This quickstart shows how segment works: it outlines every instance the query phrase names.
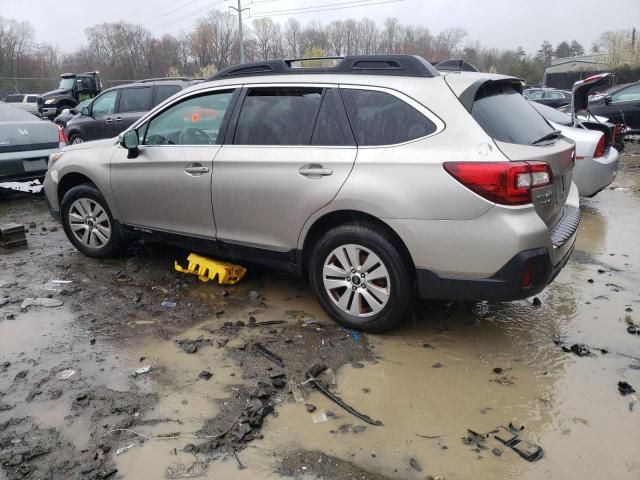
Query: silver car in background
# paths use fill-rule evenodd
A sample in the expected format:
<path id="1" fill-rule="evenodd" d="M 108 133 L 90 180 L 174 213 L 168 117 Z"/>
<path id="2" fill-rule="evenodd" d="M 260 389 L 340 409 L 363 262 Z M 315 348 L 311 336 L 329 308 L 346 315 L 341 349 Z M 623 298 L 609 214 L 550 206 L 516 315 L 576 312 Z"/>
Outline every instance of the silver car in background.
<path id="1" fill-rule="evenodd" d="M 616 176 L 620 154 L 613 146 L 607 144 L 604 133 L 601 131 L 586 129 L 579 121 L 573 124 L 570 116 L 557 110 L 531 101 L 532 106 L 546 119 L 565 136 L 576 142 L 576 163 L 573 175 L 573 181 L 577 185 L 580 196 L 592 197 L 612 183 Z"/>
<path id="2" fill-rule="evenodd" d="M 50 154 L 57 152 L 66 145 L 66 138 L 63 131 L 55 124 L 41 119 L 25 111 L 17 109 L 7 104 L 0 103 L 0 183 L 11 181 L 25 181 L 44 178 Z"/>
<path id="3" fill-rule="evenodd" d="M 411 318 L 413 299 L 506 300 L 529 297 L 542 290 L 561 271 L 573 249 L 580 217 L 577 188 L 572 180 L 575 157 L 574 144 L 557 133 L 522 97 L 520 80 L 506 76 L 468 72 L 441 73 L 420 57 L 404 55 L 346 57 L 332 68 L 296 67 L 292 61 L 279 60 L 239 65 L 222 70 L 208 80 L 183 90 L 153 109 L 117 138 L 71 146 L 51 157 L 45 183 L 46 198 L 72 244 L 86 255 L 100 258 L 119 254 L 128 239 L 142 238 L 167 242 L 238 262 L 257 262 L 307 276 L 322 307 L 342 325 L 376 333 L 389 329 Z"/>

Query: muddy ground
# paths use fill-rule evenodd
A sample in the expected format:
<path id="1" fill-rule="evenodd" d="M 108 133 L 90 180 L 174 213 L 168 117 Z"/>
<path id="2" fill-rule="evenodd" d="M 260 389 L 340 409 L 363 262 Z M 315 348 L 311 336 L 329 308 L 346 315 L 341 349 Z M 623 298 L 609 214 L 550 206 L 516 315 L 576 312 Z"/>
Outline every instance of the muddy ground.
<path id="1" fill-rule="evenodd" d="M 236 286 L 222 286 L 174 272 L 173 261 L 184 261 L 188 252 L 151 244 L 134 244 L 121 259 L 100 261 L 84 257 L 71 247 L 58 224 L 49 217 L 43 196 L 0 188 L 0 223 L 17 222 L 28 227 L 28 248 L 0 251 L 0 480 L 29 479 L 319 478 L 332 479 L 505 479 L 640 478 L 640 395 L 619 393 L 618 382 L 626 382 L 640 392 L 640 335 L 630 334 L 640 322 L 640 146 L 629 144 L 614 185 L 582 204 L 583 217 L 575 253 L 566 268 L 538 299 L 496 304 L 420 304 L 405 327 L 385 335 L 365 335 L 341 329 L 321 311 L 305 282 L 272 270 L 249 266 L 249 275 Z M 520 437 L 544 450 L 543 458 L 530 463 L 491 435 L 480 435 L 510 424 L 524 427 Z M 307 370 L 318 363 L 327 367 L 318 381 L 371 419 L 356 418 L 305 382 Z M 28 297 L 52 306 L 29 305 Z"/>

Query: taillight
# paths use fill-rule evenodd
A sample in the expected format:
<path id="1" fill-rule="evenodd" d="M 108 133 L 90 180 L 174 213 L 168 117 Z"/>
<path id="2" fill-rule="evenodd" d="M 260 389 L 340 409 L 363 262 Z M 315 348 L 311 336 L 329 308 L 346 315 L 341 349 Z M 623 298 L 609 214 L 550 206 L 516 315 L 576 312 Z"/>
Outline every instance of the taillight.
<path id="1" fill-rule="evenodd" d="M 68 139 L 64 130 L 59 125 L 58 128 L 58 135 L 59 147 L 62 148 L 66 146 L 68 142 Z"/>
<path id="2" fill-rule="evenodd" d="M 594 155 L 594 157 L 602 157 L 605 153 L 605 139 L 604 134 L 601 134 L 601 136 L 598 142 Z"/>
<path id="3" fill-rule="evenodd" d="M 546 186 L 552 184 L 552 172 L 548 164 L 544 162 L 444 162 L 444 169 L 457 180 L 471 190 L 490 201 L 506 205 L 520 205 L 531 203 L 531 189 Z"/>

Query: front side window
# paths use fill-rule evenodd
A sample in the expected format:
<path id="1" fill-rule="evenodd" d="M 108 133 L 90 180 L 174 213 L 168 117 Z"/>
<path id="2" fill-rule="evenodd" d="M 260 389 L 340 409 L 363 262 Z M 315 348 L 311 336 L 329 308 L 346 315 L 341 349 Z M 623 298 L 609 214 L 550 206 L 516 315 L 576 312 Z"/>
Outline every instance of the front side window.
<path id="1" fill-rule="evenodd" d="M 102 95 L 96 98 L 97 99 L 93 102 L 92 113 L 94 115 L 100 115 L 113 114 L 115 111 L 115 107 L 118 94 L 117 89 L 112 91 L 106 92 Z"/>
<path id="2" fill-rule="evenodd" d="M 358 146 L 373 146 L 398 144 L 423 137 L 436 131 L 436 125 L 430 120 L 417 110 L 402 100 L 388 93 L 368 90 L 350 89 L 344 89 L 343 94 L 349 118 Z"/>
<path id="3" fill-rule="evenodd" d="M 143 144 L 146 145 L 211 145 L 220 143 L 219 131 L 224 117 L 230 105 L 233 95 L 233 90 L 227 90 L 208 93 L 195 97 L 191 97 L 172 106 L 149 121 Z"/>
<path id="4" fill-rule="evenodd" d="M 640 85 L 635 86 L 623 89 L 612 95 L 612 102 L 616 103 L 621 102 L 625 102 L 640 101 Z"/>
<path id="5" fill-rule="evenodd" d="M 293 87 L 252 88 L 246 95 L 238 120 L 233 144 L 244 145 L 309 145 L 313 127 L 322 97 L 323 88 Z"/>
<path id="6" fill-rule="evenodd" d="M 150 87 L 134 88 L 126 88 L 121 90 L 120 98 L 119 111 L 121 113 L 134 112 L 144 112 L 150 110 L 152 105 L 153 87 L 149 86 Z"/>

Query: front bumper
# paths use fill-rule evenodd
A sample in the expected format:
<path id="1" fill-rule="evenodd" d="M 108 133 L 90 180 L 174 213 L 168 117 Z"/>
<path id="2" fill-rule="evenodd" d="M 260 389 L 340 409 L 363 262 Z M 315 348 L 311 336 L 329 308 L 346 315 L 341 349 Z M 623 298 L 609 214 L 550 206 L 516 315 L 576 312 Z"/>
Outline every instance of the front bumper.
<path id="1" fill-rule="evenodd" d="M 579 208 L 567 206 L 563 217 L 551 232 L 553 250 L 552 254 L 545 248 L 530 249 L 518 253 L 513 257 L 497 272 L 489 278 L 473 278 L 443 275 L 427 269 L 416 269 L 417 292 L 420 298 L 427 299 L 477 301 L 483 300 L 496 301 L 506 301 L 520 299 L 532 296 L 543 290 L 548 284 L 552 282 L 566 264 L 574 248 L 580 216 Z M 529 277 L 529 282 L 525 286 L 525 277 Z"/>
<path id="2" fill-rule="evenodd" d="M 38 109 L 40 116 L 45 117 L 53 116 L 57 114 L 57 107 L 49 107 L 39 106 Z"/>

